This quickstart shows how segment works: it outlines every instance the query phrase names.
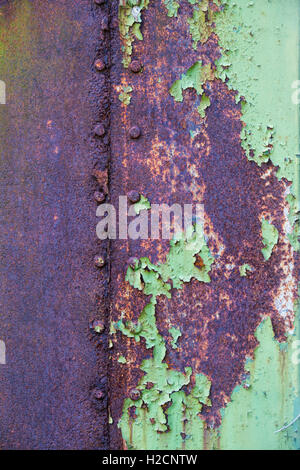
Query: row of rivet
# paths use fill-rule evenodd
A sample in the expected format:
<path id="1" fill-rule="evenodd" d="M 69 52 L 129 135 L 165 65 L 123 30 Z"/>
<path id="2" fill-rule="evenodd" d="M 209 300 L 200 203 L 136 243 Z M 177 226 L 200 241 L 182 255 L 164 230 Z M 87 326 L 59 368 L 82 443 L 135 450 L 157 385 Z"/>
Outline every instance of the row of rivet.
<path id="1" fill-rule="evenodd" d="M 90 327 L 93 332 L 100 334 L 105 330 L 105 326 L 103 322 L 99 320 L 95 320 L 90 323 Z M 94 127 L 94 136 L 101 138 L 106 134 L 106 130 L 103 124 L 99 123 Z M 141 130 L 136 124 L 129 129 L 129 137 L 132 139 L 138 139 L 141 135 Z M 134 204 L 140 200 L 140 193 L 135 190 L 131 190 L 127 195 L 129 201 Z M 133 60 L 129 67 L 132 73 L 139 73 L 142 69 L 142 64 L 137 60 Z M 95 70 L 102 73 L 106 68 L 106 63 L 101 59 L 97 59 L 94 63 Z M 94 265 L 98 268 L 102 268 L 106 263 L 106 259 L 100 255 L 96 255 L 94 258 Z M 95 201 L 100 204 L 104 202 L 107 196 L 101 191 L 95 191 L 94 196 Z M 133 388 L 129 393 L 130 398 L 135 401 L 139 399 L 141 394 L 139 390 Z M 93 395 L 95 399 L 100 400 L 104 399 L 104 394 L 100 389 L 96 388 L 93 391 Z M 108 30 L 109 28 L 108 18 L 105 18 L 102 22 L 102 30 Z M 133 257 L 128 259 L 128 265 L 134 267 L 137 259 Z M 106 0 L 94 0 L 95 4 L 100 5 L 104 4 Z"/>
<path id="2" fill-rule="evenodd" d="M 101 403 L 101 407 L 106 405 L 103 401 L 107 396 L 106 383 L 106 378 L 103 383 L 93 387 L 91 391 L 91 397 Z M 97 318 L 89 322 L 89 327 L 92 332 L 97 335 L 102 334 L 105 330 L 105 326 L 104 322 Z M 93 134 L 95 138 L 103 138 L 106 134 L 106 129 L 103 123 L 97 123 L 93 130 Z M 102 268 L 106 263 L 106 256 L 96 255 L 94 258 L 94 265 L 98 268 Z M 95 200 L 99 203 L 103 203 L 106 198 L 106 192 L 99 190 L 94 192 L 94 196 Z M 105 62 L 101 59 L 97 59 L 94 63 L 94 66 L 97 71 L 104 71 L 106 68 Z M 104 16 L 101 23 L 101 27 L 102 31 L 107 31 L 109 28 L 109 24 L 108 17 Z M 107 0 L 94 0 L 94 3 L 98 6 L 105 4 Z"/>

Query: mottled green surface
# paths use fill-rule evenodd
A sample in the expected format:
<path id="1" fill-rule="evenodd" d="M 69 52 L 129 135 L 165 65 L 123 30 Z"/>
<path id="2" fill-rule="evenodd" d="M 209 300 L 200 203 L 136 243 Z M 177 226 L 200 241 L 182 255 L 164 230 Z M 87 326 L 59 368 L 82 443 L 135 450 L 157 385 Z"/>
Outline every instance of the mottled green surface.
<path id="1" fill-rule="evenodd" d="M 255 352 L 255 357 L 253 361 L 249 360 L 245 368 L 249 375 L 243 386 L 238 386 L 232 395 L 231 400 L 224 412 L 220 431 L 220 449 L 300 449 L 300 420 L 285 430 L 276 432 L 295 418 L 300 409 L 300 392 L 298 372 L 298 367 L 293 364 L 292 357 L 293 352 L 292 343 L 296 340 L 297 335 L 290 336 L 285 346 L 281 345 L 275 340 L 270 318 L 267 318 L 259 327 L 256 334 L 259 344 Z"/>

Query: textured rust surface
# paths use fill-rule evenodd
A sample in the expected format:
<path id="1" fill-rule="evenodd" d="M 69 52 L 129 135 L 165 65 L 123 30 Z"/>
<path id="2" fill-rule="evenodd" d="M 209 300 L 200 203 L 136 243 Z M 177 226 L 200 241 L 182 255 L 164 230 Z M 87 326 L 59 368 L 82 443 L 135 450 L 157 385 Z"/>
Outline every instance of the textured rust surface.
<path id="1" fill-rule="evenodd" d="M 152 0 L 142 15 L 144 40 L 134 42 L 131 67 L 124 70 L 118 20 L 118 1 L 20 0 L 0 3 L 0 40 L 6 44 L 5 54 L 0 59 L 1 78 L 7 85 L 7 105 L 0 107 L 0 140 L 4 228 L 1 241 L 2 259 L 0 339 L 6 342 L 7 365 L 0 365 L 0 449 L 117 449 L 125 447 L 118 425 L 125 397 L 139 398 L 138 382 L 142 374 L 140 366 L 143 359 L 152 357 L 142 338 L 140 344 L 118 332 L 111 336 L 112 348 L 107 348 L 110 323 L 123 318 L 135 321 L 149 299 L 125 282 L 126 271 L 133 258 L 148 257 L 153 263 L 164 262 L 170 242 L 157 240 L 120 240 L 100 243 L 95 234 L 97 203 L 112 202 L 117 208 L 119 195 L 128 195 L 128 205 L 143 195 L 152 203 L 203 203 L 205 212 L 205 230 L 215 262 L 212 267 L 210 285 L 193 280 L 180 290 L 172 290 L 172 299 L 157 298 L 156 318 L 159 331 L 167 341 L 166 361 L 170 368 L 183 371 L 188 366 L 210 378 L 212 406 L 203 408 L 202 416 L 208 426 L 217 427 L 220 423 L 220 410 L 227 404 L 234 389 L 243 380 L 245 359 L 252 356 L 257 341 L 254 335 L 263 315 L 271 316 L 276 338 L 281 342 L 292 320 L 289 316 L 285 324 L 274 307 L 274 300 L 289 259 L 283 233 L 286 181 L 278 182 L 273 166 L 248 161 L 241 147 L 241 110 L 225 83 L 218 79 L 203 88 L 211 103 L 204 119 L 198 114 L 199 97 L 193 89 L 185 90 L 183 103 L 175 102 L 169 92 L 171 85 L 199 59 L 205 64 L 212 63 L 219 57 L 218 39 L 213 33 L 205 44 L 194 50 L 187 22 L 192 13 L 192 5 L 182 0 L 179 18 L 169 18 L 162 0 Z M 280 238 L 272 256 L 266 263 L 262 262 L 261 216 L 271 213 Z M 178 349 L 172 349 L 169 328 L 175 325 L 184 333 L 178 340 Z M 120 87 L 132 86 L 130 106 L 120 102 Z M 239 268 L 245 261 L 255 268 L 246 279 L 240 275 Z M 117 362 L 121 355 L 127 359 L 126 365 Z M 197 131 L 197 136 L 191 140 L 190 131 Z"/>
<path id="2" fill-rule="evenodd" d="M 4 214 L 1 243 L 2 254 L 0 336 L 6 343 L 7 365 L 0 365 L 0 449 L 96 449 L 108 447 L 106 402 L 107 398 L 105 335 L 98 335 L 89 330 L 89 321 L 105 318 L 105 296 L 107 292 L 107 267 L 100 272 L 93 265 L 93 257 L 105 248 L 96 238 L 94 191 L 101 189 L 92 175 L 93 169 L 103 170 L 107 147 L 107 137 L 95 140 L 93 129 L 98 121 L 107 126 L 108 75 L 101 75 L 92 68 L 95 57 L 106 58 L 108 36 L 103 35 L 100 25 L 104 11 L 88 0 L 20 1 L 1 3 L 0 35 L 7 48 L 0 65 L 1 75 L 7 86 L 7 104 L 0 109 L 1 187 Z"/>
<path id="3" fill-rule="evenodd" d="M 130 106 L 126 107 L 119 101 L 117 91 L 112 95 L 112 156 L 110 179 L 112 200 L 117 203 L 117 196 L 135 190 L 147 197 L 151 203 L 203 203 L 205 212 L 205 231 L 210 234 L 208 244 L 216 259 L 211 274 L 212 281 L 209 285 L 192 281 L 181 290 L 173 291 L 171 300 L 159 298 L 156 313 L 158 331 L 171 341 L 169 326 L 179 326 L 184 333 L 178 342 L 179 349 L 174 352 L 169 343 L 166 361 L 170 367 L 183 371 L 184 367 L 191 366 L 194 373 L 205 373 L 212 381 L 211 393 L 212 407 L 205 409 L 203 415 L 209 425 L 218 426 L 220 422 L 220 409 L 226 405 L 234 388 L 243 379 L 245 359 L 252 356 L 257 343 L 254 334 L 263 314 L 271 316 L 276 336 L 282 341 L 286 327 L 273 306 L 275 294 L 284 275 L 281 263 L 286 249 L 280 238 L 276 251 L 267 264 L 262 263 L 261 215 L 271 211 L 279 234 L 283 235 L 284 182 L 278 182 L 273 169 L 266 163 L 260 168 L 253 162 L 247 160 L 240 144 L 241 112 L 226 84 L 216 80 L 204 90 L 212 102 L 206 113 L 206 120 L 202 120 L 197 111 L 199 100 L 194 90 L 185 91 L 183 103 L 176 103 L 168 92 L 173 82 L 198 60 L 211 64 L 219 55 L 217 39 L 213 34 L 205 45 L 194 52 L 186 21 L 191 12 L 191 6 L 183 2 L 178 18 L 169 18 L 162 2 L 152 1 L 143 15 L 143 42 L 135 41 L 132 58 L 143 63 L 143 72 L 136 74 L 122 66 L 118 30 L 114 31 L 113 48 L 112 87 L 131 85 L 133 89 Z M 115 321 L 122 317 L 136 321 L 148 298 L 124 281 L 128 258 L 148 256 L 151 262 L 165 261 L 168 243 L 160 241 L 129 241 L 113 241 L 111 256 L 111 320 Z M 117 332 L 114 341 L 110 371 L 110 393 L 111 413 L 115 423 L 111 427 L 111 448 L 120 448 L 121 437 L 116 424 L 122 413 L 123 399 L 129 396 L 142 374 L 139 367 L 143 359 L 152 356 L 142 340 L 139 344 Z M 240 274 L 238 268 L 246 260 L 255 268 L 246 281 Z M 134 125 L 138 125 L 143 133 L 137 141 L 128 139 L 128 130 Z M 126 368 L 116 361 L 119 353 L 127 358 Z M 189 130 L 200 130 L 197 137 L 191 142 Z M 268 169 L 270 174 L 262 178 Z M 118 15 L 114 6 L 113 15 Z"/>

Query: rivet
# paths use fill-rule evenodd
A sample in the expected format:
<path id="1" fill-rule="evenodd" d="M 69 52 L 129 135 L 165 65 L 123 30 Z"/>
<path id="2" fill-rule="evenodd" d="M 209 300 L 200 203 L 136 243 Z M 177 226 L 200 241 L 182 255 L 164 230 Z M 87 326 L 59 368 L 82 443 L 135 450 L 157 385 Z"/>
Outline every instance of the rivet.
<path id="1" fill-rule="evenodd" d="M 106 132 L 105 128 L 103 124 L 100 123 L 96 125 L 94 129 L 94 134 L 97 136 L 102 137 L 104 136 Z"/>
<path id="2" fill-rule="evenodd" d="M 141 131 L 139 127 L 138 126 L 134 126 L 130 128 L 129 133 L 129 134 L 132 139 L 136 139 L 141 136 Z"/>
<path id="3" fill-rule="evenodd" d="M 132 400 L 135 401 L 139 400 L 140 396 L 141 398 L 141 394 L 140 390 L 134 388 L 130 390 L 129 395 Z"/>
<path id="4" fill-rule="evenodd" d="M 94 63 L 94 65 L 97 71 L 103 71 L 105 68 L 106 67 L 104 61 L 100 59 L 97 59 Z"/>
<path id="5" fill-rule="evenodd" d="M 105 265 L 105 260 L 102 256 L 98 255 L 97 254 L 94 258 L 94 263 L 96 267 L 101 268 Z"/>
<path id="6" fill-rule="evenodd" d="M 141 62 L 137 60 L 133 60 L 130 64 L 129 66 L 130 70 L 134 73 L 138 73 L 142 70 L 142 66 Z"/>
<path id="7" fill-rule="evenodd" d="M 140 199 L 140 193 L 138 191 L 134 190 L 130 191 L 127 195 L 127 196 L 130 202 L 135 203 L 139 201 Z"/>
<path id="8" fill-rule="evenodd" d="M 92 393 L 93 397 L 98 400 L 102 400 L 104 398 L 104 394 L 100 389 L 96 388 L 95 388 Z"/>
<path id="9" fill-rule="evenodd" d="M 105 326 L 104 323 L 99 320 L 93 320 L 90 324 L 90 329 L 99 334 L 103 332 L 105 330 Z"/>
<path id="10" fill-rule="evenodd" d="M 106 197 L 104 193 L 99 191 L 95 191 L 94 195 L 94 199 L 99 203 L 101 203 L 105 201 Z"/>

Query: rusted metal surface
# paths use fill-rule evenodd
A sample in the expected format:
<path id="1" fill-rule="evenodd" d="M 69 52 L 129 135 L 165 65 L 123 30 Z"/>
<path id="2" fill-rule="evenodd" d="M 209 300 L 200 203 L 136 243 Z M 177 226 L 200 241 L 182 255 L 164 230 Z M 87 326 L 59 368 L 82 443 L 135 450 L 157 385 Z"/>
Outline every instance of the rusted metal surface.
<path id="1" fill-rule="evenodd" d="M 286 240 L 287 179 L 278 180 L 275 167 L 270 161 L 261 165 L 249 160 L 241 144 L 241 134 L 244 124 L 241 104 L 236 98 L 236 91 L 216 74 L 216 62 L 221 56 L 220 37 L 215 33 L 211 14 L 224 11 L 217 1 L 166 1 L 162 0 L 66 1 L 21 0 L 3 3 L 0 8 L 0 77 L 7 85 L 7 104 L 0 108 L 0 141 L 4 204 L 3 263 L 1 296 L 0 337 L 7 346 L 7 365 L 0 365 L 0 449 L 66 449 L 177 448 L 222 448 L 222 413 L 232 402 L 233 391 L 248 377 L 245 365 L 258 346 L 257 331 L 264 317 L 270 317 L 277 344 L 283 344 L 295 321 L 293 309 L 286 308 L 297 299 L 296 282 L 299 260 Z M 124 335 L 116 326 L 120 321 L 136 323 L 144 307 L 155 304 L 150 296 L 132 287 L 125 278 L 128 268 L 134 270 L 138 259 L 146 257 L 154 264 L 166 262 L 170 240 L 96 240 L 96 204 L 112 203 L 117 209 L 120 195 L 126 195 L 129 207 L 146 197 L 151 204 L 203 204 L 205 241 L 214 259 L 210 272 L 211 283 L 192 279 L 179 289 L 171 288 L 171 297 L 157 295 L 155 308 L 156 336 L 164 339 L 166 353 L 161 360 L 168 370 L 186 377 L 191 369 L 190 379 L 178 388 L 184 401 L 190 395 L 199 375 L 207 379 L 209 396 L 195 417 L 202 426 L 190 437 L 187 406 L 171 415 L 164 431 L 157 431 L 152 444 L 148 438 L 156 424 L 144 401 L 141 438 L 135 432 L 140 403 L 147 390 L 151 394 L 154 385 L 150 379 L 142 390 L 138 383 L 145 374 L 141 367 L 144 360 L 153 358 L 155 347 L 150 348 L 144 338 L 139 341 Z M 170 87 L 198 61 L 211 72 L 203 87 L 210 104 L 201 116 L 199 94 L 192 86 L 185 89 L 183 102 L 176 101 L 170 92 Z M 142 6 L 142 41 L 133 40 L 133 51 L 122 31 L 119 5 Z M 270 259 L 265 263 L 262 255 L 263 243 L 261 218 L 269 216 L 278 231 L 279 239 Z M 197 2 L 203 8 L 199 23 L 207 36 L 195 46 L 188 24 Z M 284 384 L 288 368 L 284 353 L 280 354 L 280 378 Z M 163 412 L 166 416 L 175 404 L 175 397 L 163 403 Z M 178 344 L 170 332 L 170 327 L 181 328 Z M 120 422 L 129 416 L 128 433 L 120 430 Z M 203 269 L 204 259 L 197 253 L 195 266 Z M 247 276 L 242 275 L 240 269 L 246 263 L 252 267 Z M 123 406 L 127 397 L 133 402 L 128 409 Z M 176 428 L 176 440 L 167 441 Z"/>
<path id="2" fill-rule="evenodd" d="M 0 75 L 7 87 L 7 103 L 0 108 L 1 187 L 3 213 L 0 336 L 6 343 L 7 364 L 0 367 L 0 449 L 99 449 L 108 447 L 106 403 L 107 399 L 105 334 L 99 335 L 89 329 L 89 321 L 105 318 L 105 301 L 107 289 L 107 267 L 99 272 L 93 263 L 93 258 L 103 248 L 94 233 L 96 204 L 92 193 L 100 188 L 92 175 L 93 168 L 100 169 L 106 157 L 107 141 L 105 136 L 100 140 L 94 136 L 93 129 L 97 122 L 107 125 L 108 114 L 107 105 L 108 94 L 107 79 L 94 70 L 93 63 L 96 57 L 106 59 L 108 37 L 102 35 L 101 22 L 104 12 L 88 0 L 72 1 L 21 1 L 1 2 L 0 31 L 1 46 Z"/>

